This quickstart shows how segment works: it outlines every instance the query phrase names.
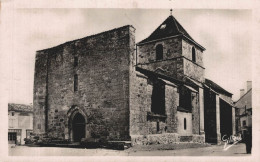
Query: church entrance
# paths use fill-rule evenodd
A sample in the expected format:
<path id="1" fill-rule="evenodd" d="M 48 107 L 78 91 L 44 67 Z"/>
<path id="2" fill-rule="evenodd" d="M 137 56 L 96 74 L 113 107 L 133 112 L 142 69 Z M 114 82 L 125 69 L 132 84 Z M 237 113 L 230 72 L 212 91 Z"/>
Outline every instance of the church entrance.
<path id="1" fill-rule="evenodd" d="M 82 115 L 79 113 L 77 113 L 74 117 L 72 123 L 73 139 L 74 142 L 80 142 L 82 138 L 85 138 L 85 131 L 86 133 L 85 126 L 85 120 L 83 116 L 84 115 Z"/>

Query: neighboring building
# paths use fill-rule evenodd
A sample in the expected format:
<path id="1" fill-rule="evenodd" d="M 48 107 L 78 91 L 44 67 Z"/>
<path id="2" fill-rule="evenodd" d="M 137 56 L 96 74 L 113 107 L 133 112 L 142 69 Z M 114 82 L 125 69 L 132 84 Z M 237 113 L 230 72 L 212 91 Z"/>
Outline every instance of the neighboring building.
<path id="1" fill-rule="evenodd" d="M 233 127 L 226 128 L 221 124 L 220 119 L 224 118 L 220 110 L 233 109 L 230 105 L 232 94 L 222 89 L 220 90 L 206 82 L 204 77 L 203 56 L 204 47 L 194 41 L 191 37 L 173 16 L 169 16 L 149 37 L 140 42 L 135 47 L 135 28 L 131 26 L 126 26 L 62 44 L 53 48 L 37 51 L 35 67 L 34 92 L 34 132 L 63 140 L 79 141 L 86 138 L 104 138 L 108 140 L 127 141 L 131 140 L 133 144 L 144 144 L 157 142 L 164 143 L 191 141 L 196 142 L 205 142 L 204 125 L 204 120 L 208 120 L 204 113 L 204 109 L 207 111 L 204 88 L 215 94 L 215 105 L 211 107 L 215 116 L 211 129 L 215 129 L 214 142 L 219 142 L 221 128 L 223 133 L 233 131 Z M 232 113 L 225 116 L 233 121 Z"/>
<path id="2" fill-rule="evenodd" d="M 33 131 L 33 109 L 32 105 L 27 105 L 10 103 L 8 105 L 8 120 L 9 118 L 8 127 L 8 143 L 11 144 L 23 144 L 25 143 L 24 138 L 28 138 Z"/>
<path id="3" fill-rule="evenodd" d="M 241 88 L 240 93 L 240 98 L 235 103 L 235 107 L 237 108 L 236 117 L 237 117 L 236 122 L 236 129 L 237 133 L 241 133 L 243 137 L 244 133 L 244 131 L 249 127 L 253 128 L 252 127 L 252 81 L 247 81 L 247 90 L 245 93 L 243 88 L 242 90 Z"/>

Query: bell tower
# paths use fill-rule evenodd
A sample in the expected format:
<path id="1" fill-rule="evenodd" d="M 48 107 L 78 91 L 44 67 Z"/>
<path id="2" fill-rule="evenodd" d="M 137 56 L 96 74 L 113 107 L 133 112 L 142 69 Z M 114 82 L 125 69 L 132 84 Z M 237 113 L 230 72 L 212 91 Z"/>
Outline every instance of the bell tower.
<path id="1" fill-rule="evenodd" d="M 205 68 L 203 66 L 203 52 L 205 48 L 196 42 L 171 14 L 167 19 L 160 24 L 150 36 L 143 40 L 137 43 L 137 66 L 144 69 L 165 75 L 166 75 L 179 80 L 183 80 L 187 77 L 203 83 L 204 81 L 204 72 Z"/>

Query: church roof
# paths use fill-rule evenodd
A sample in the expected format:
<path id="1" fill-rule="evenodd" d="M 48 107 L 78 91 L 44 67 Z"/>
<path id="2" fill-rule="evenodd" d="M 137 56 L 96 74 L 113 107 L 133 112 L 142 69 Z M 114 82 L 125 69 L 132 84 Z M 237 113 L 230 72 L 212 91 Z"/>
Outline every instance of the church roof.
<path id="1" fill-rule="evenodd" d="M 149 37 L 139 42 L 137 45 L 149 42 L 155 40 L 156 40 L 173 36 L 181 36 L 181 35 L 185 37 L 195 44 L 203 50 L 205 50 L 205 48 L 200 45 L 196 42 L 195 41 L 187 32 L 180 24 L 171 14 L 162 24 L 158 27 L 157 28 Z"/>
<path id="2" fill-rule="evenodd" d="M 137 71 L 147 76 L 158 77 L 165 80 L 175 84 L 177 85 L 181 85 L 188 86 L 187 88 L 188 88 L 192 91 L 197 92 L 197 90 L 195 90 L 192 86 L 194 85 L 188 82 L 185 82 L 183 81 L 172 77 L 164 74 L 162 73 L 158 73 L 158 71 L 152 71 L 136 66 L 136 71 Z"/>
<path id="3" fill-rule="evenodd" d="M 231 97 L 233 94 L 227 91 L 223 88 L 214 82 L 210 80 L 205 78 L 205 84 L 211 88 L 215 91 L 219 93 L 226 94 L 226 95 Z"/>

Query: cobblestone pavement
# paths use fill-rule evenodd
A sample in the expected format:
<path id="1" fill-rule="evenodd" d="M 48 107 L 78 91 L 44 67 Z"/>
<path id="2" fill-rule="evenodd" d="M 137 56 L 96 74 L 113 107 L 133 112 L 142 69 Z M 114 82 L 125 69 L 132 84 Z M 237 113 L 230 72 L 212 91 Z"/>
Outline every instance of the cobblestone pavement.
<path id="1" fill-rule="evenodd" d="M 98 149 L 93 149 L 71 148 L 48 147 L 35 147 L 21 146 L 17 146 L 13 148 L 9 147 L 9 156 L 248 156 L 250 155 L 246 154 L 245 144 L 241 143 L 241 144 L 234 145 L 227 150 L 225 152 L 223 149 L 223 145 L 217 146 L 218 145 L 213 145 L 209 147 L 198 148 L 194 148 L 175 150 L 160 150 L 144 151 L 140 150 L 140 151 L 131 149 L 119 151 L 120 150 Z"/>

